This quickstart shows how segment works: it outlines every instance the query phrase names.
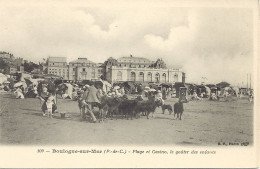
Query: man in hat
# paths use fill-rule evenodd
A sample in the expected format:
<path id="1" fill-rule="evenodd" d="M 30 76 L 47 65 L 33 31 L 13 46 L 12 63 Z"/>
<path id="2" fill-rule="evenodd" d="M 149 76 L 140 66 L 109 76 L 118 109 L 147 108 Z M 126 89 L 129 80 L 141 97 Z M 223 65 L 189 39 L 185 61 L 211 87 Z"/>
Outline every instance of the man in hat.
<path id="1" fill-rule="evenodd" d="M 100 94 L 91 81 L 90 84 L 90 85 L 86 91 L 84 92 L 83 97 L 83 98 L 87 104 L 87 107 L 90 114 L 93 120 L 93 122 L 96 122 L 97 120 L 93 112 L 93 108 L 94 104 L 98 104 L 99 106 L 100 102 Z M 99 107 L 100 109 L 100 106 Z"/>

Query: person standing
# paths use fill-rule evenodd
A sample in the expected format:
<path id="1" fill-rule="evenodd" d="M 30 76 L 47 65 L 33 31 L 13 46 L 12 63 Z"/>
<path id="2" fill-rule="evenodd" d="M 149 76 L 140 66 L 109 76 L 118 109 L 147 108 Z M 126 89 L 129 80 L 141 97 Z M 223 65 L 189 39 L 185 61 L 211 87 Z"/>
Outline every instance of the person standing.
<path id="1" fill-rule="evenodd" d="M 86 101 L 87 105 L 87 108 L 91 116 L 94 123 L 97 121 L 97 120 L 93 112 L 93 108 L 95 104 L 99 105 L 99 110 L 101 106 L 100 103 L 100 94 L 93 84 L 92 82 L 91 82 L 89 87 L 88 90 L 87 89 L 83 95 L 83 99 Z"/>
<path id="2" fill-rule="evenodd" d="M 165 100 L 167 99 L 166 87 L 165 89 L 165 86 L 162 90 L 162 99 Z"/>
<path id="3" fill-rule="evenodd" d="M 40 105 L 43 113 L 43 116 L 46 116 L 46 111 L 47 109 L 46 102 L 48 98 L 49 93 L 48 92 L 46 87 L 43 87 L 42 91 L 39 97 L 40 101 Z"/>

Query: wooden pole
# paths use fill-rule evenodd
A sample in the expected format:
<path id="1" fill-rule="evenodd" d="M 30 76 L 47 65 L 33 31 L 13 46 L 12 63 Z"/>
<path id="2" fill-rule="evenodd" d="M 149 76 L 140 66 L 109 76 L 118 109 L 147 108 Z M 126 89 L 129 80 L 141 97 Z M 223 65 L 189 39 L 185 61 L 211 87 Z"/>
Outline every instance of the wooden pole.
<path id="1" fill-rule="evenodd" d="M 248 73 L 247 75 L 247 91 L 248 89 Z"/>
<path id="2" fill-rule="evenodd" d="M 251 72 L 250 74 L 250 90 L 251 88 Z"/>

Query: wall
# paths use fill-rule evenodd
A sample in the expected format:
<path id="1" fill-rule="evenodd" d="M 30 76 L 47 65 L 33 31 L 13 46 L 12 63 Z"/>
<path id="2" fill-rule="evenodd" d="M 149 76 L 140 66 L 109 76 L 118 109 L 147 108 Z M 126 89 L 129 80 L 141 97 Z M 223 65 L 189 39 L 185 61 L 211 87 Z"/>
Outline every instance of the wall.
<path id="1" fill-rule="evenodd" d="M 169 83 L 182 82 L 182 74 L 181 70 L 175 69 L 164 69 L 144 68 L 129 68 L 123 67 L 125 68 L 113 66 L 110 70 L 111 72 L 111 74 L 108 80 L 114 83 L 114 82 L 123 81 L 132 81 L 135 79 L 135 81 L 138 82 L 150 82 Z M 118 79 L 118 72 L 121 72 L 122 74 L 122 79 Z M 130 73 L 135 73 L 135 77 L 130 75 L 132 74 Z M 150 73 L 152 74 L 152 77 L 147 74 Z M 141 71 L 143 74 L 143 76 L 140 76 Z M 157 77 L 158 79 L 160 81 L 157 81 Z M 157 74 L 158 76 L 155 75 Z M 164 77 L 162 76 L 165 75 Z"/>

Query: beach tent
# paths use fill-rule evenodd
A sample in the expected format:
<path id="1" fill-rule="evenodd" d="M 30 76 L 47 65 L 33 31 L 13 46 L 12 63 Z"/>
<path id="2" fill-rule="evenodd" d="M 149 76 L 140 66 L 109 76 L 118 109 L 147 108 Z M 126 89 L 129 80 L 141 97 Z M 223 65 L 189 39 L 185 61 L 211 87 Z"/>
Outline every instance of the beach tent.
<path id="1" fill-rule="evenodd" d="M 5 81 L 7 80 L 7 76 L 3 75 L 5 74 L 0 73 L 0 84 L 1 84 Z"/>
<path id="2" fill-rule="evenodd" d="M 208 86 L 205 86 L 206 91 L 206 95 L 209 96 L 210 96 L 211 90 Z"/>
<path id="3" fill-rule="evenodd" d="M 65 94 L 63 95 L 67 96 L 65 98 L 73 99 L 72 98 L 73 86 L 69 83 L 64 83 L 63 85 L 67 86 L 66 87 Z"/>
<path id="4" fill-rule="evenodd" d="M 14 87 L 24 86 L 22 87 L 26 88 L 27 86 L 27 84 L 25 82 L 21 81 L 20 81 L 16 83 L 15 82 Z"/>
<path id="5" fill-rule="evenodd" d="M 105 81 L 103 81 L 103 91 L 106 93 L 110 90 L 112 86 L 109 82 Z"/>
<path id="6" fill-rule="evenodd" d="M 33 85 L 38 85 L 38 80 L 36 79 L 28 78 L 24 78 L 25 81 L 27 85 L 28 86 L 32 84 Z"/>

